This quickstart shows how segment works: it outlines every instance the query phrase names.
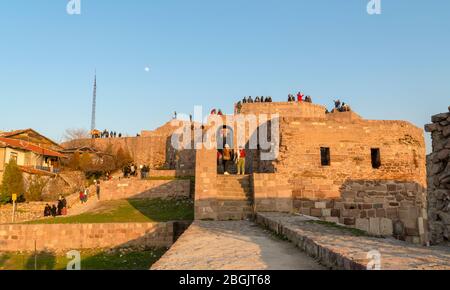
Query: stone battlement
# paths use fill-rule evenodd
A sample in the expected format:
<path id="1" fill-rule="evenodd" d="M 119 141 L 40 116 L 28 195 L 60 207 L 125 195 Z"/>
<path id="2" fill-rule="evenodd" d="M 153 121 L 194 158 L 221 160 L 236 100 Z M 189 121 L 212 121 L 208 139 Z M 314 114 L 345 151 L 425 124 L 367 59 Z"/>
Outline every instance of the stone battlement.
<path id="1" fill-rule="evenodd" d="M 283 117 L 294 116 L 316 118 L 326 118 L 326 107 L 321 105 L 303 102 L 274 102 L 270 103 L 247 103 L 242 105 L 241 114 L 278 114 Z"/>

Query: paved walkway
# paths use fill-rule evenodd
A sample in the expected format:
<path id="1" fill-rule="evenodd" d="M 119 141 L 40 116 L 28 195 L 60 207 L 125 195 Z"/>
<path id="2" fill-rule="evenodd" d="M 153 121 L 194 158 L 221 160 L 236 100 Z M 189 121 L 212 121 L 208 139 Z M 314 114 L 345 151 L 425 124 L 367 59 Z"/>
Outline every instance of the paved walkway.
<path id="1" fill-rule="evenodd" d="M 368 253 L 372 251 L 379 251 L 381 270 L 450 270 L 450 247 L 441 246 L 425 247 L 411 244 L 390 238 L 383 239 L 365 236 L 356 236 L 350 231 L 341 229 L 331 226 L 327 226 L 311 222 L 310 219 L 301 216 L 278 213 L 257 213 L 257 220 L 258 223 L 286 236 L 291 241 L 310 255 L 318 259 L 325 265 L 339 269 L 366 269 L 369 262 Z"/>
<path id="2" fill-rule="evenodd" d="M 230 221 L 224 222 L 196 221 L 190 227 L 167 253 L 157 263 L 153 265 L 152 270 L 321 270 L 325 268 L 290 243 L 282 240 L 249 221 Z"/>

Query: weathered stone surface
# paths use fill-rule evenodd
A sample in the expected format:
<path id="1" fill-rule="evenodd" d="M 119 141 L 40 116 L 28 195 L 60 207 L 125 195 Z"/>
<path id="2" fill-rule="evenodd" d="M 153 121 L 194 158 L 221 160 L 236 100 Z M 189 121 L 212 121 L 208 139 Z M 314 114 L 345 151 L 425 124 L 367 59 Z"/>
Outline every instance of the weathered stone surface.
<path id="1" fill-rule="evenodd" d="M 429 270 L 450 269 L 450 248 L 437 246 L 431 247 L 427 247 L 419 246 L 389 238 L 379 238 L 360 236 L 355 236 L 348 232 L 338 229 L 309 222 L 300 217 L 286 214 L 274 213 L 257 214 L 257 222 L 262 225 L 269 228 L 276 233 L 284 235 L 293 243 L 303 250 L 309 255 L 317 259 L 323 264 L 336 269 L 359 270 L 367 269 L 368 259 L 367 254 L 375 249 L 382 255 L 381 264 L 381 270 Z M 311 243 L 317 246 L 314 248 L 310 248 Z M 417 243 L 418 241 L 411 238 L 410 241 Z"/>
<path id="2" fill-rule="evenodd" d="M 313 259 L 288 242 L 277 239 L 267 232 L 250 222 L 246 221 L 216 222 L 196 221 L 158 262 L 152 266 L 152 270 L 320 270 L 324 268 Z"/>
<path id="3" fill-rule="evenodd" d="M 433 152 L 428 158 L 429 161 L 427 167 L 428 174 L 427 178 L 428 186 L 428 224 L 422 225 L 425 229 L 429 226 L 430 232 L 430 238 L 432 243 L 438 244 L 449 240 L 448 224 L 450 221 L 450 205 L 449 207 L 450 198 L 450 125 L 449 121 L 450 113 L 444 113 L 432 117 L 433 124 L 427 126 L 431 133 L 433 141 Z M 423 236 L 421 227 L 419 226 L 419 232 Z M 410 233 L 412 228 L 407 229 Z M 419 225 L 421 222 L 419 219 Z"/>
<path id="4" fill-rule="evenodd" d="M 35 242 L 38 251 L 58 251 L 78 249 L 97 249 L 117 247 L 131 247 L 135 246 L 158 247 L 170 247 L 174 241 L 174 222 L 166 223 L 138 223 L 84 224 L 50 224 L 28 225 L 19 224 L 15 225 L 0 225 L 0 251 L 8 252 L 27 251 L 35 251 Z"/>

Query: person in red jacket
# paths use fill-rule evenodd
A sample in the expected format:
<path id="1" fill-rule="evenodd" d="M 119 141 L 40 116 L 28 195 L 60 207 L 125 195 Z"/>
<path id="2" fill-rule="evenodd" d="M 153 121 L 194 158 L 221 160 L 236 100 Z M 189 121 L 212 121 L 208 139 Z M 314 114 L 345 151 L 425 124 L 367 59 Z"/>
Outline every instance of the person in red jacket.
<path id="1" fill-rule="evenodd" d="M 300 91 L 297 95 L 297 98 L 298 102 L 303 102 L 304 93 L 303 95 Z"/>

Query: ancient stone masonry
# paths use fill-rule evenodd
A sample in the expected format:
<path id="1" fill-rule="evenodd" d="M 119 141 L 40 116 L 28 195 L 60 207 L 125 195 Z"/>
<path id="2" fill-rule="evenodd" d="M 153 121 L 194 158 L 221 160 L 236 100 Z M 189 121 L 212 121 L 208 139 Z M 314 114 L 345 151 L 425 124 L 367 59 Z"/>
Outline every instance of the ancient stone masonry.
<path id="1" fill-rule="evenodd" d="M 233 140 L 238 140 L 237 132 L 244 130 L 244 137 L 247 150 L 247 171 L 251 176 L 251 189 L 254 211 L 259 212 L 275 211 L 301 213 L 364 230 L 376 235 L 394 236 L 400 239 L 415 243 L 427 243 L 427 239 L 425 142 L 423 130 L 405 121 L 366 120 L 354 112 L 339 112 L 327 114 L 324 106 L 300 102 L 282 103 L 264 103 L 244 104 L 240 114 L 226 117 L 226 127 L 232 129 Z M 215 152 L 209 152 L 208 157 L 201 155 L 207 152 L 197 151 L 196 208 L 198 216 L 217 219 L 221 211 L 220 197 L 226 190 L 218 181 Z M 275 142 L 278 133 L 267 132 L 272 145 L 278 142 L 279 152 L 270 160 L 262 159 L 263 150 L 250 148 L 250 138 L 257 136 L 258 145 L 267 140 L 261 140 L 260 132 L 271 127 L 264 128 L 260 122 L 257 129 L 246 123 L 239 122 L 240 119 L 262 118 L 260 114 L 265 115 L 267 124 L 278 123 L 279 140 Z M 205 126 L 210 127 L 210 121 Z"/>
<path id="2" fill-rule="evenodd" d="M 140 137 L 107 138 L 97 139 L 84 139 L 71 141 L 61 145 L 65 148 L 74 148 L 86 146 L 90 146 L 100 151 L 106 151 L 109 149 L 116 153 L 120 148 L 130 154 L 134 161 L 137 165 L 147 164 L 153 169 L 172 169 L 177 170 L 177 176 L 193 175 L 195 168 L 195 150 L 175 150 L 171 145 L 171 136 L 178 127 L 173 125 L 171 121 L 161 127 L 153 131 L 142 131 Z"/>
<path id="3" fill-rule="evenodd" d="M 431 241 L 436 244 L 450 241 L 450 106 L 449 112 L 436 115 L 432 117 L 432 123 L 425 126 L 425 130 L 431 133 L 432 139 L 433 152 L 427 157 L 428 181 L 428 210 Z"/>

